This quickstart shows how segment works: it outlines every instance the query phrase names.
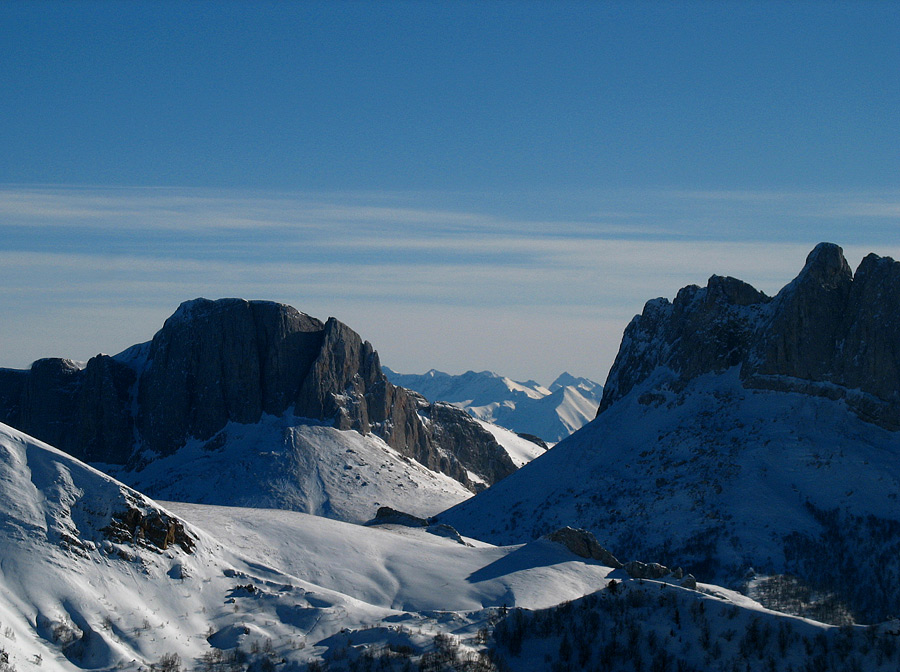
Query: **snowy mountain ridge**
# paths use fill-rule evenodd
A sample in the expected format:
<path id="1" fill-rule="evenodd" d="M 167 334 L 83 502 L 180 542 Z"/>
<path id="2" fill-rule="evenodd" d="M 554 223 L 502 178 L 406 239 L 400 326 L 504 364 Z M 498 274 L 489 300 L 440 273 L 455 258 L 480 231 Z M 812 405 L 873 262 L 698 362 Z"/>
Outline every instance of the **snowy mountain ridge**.
<path id="1" fill-rule="evenodd" d="M 545 441 L 554 443 L 569 435 L 594 417 L 600 400 L 602 386 L 588 379 L 575 377 L 566 372 L 561 375 L 547 388 L 532 380 L 520 382 L 489 371 L 469 371 L 460 375 L 452 375 L 433 369 L 423 374 L 401 374 L 383 366 L 385 373 L 393 383 L 416 391 L 431 401 L 446 401 L 468 411 L 473 417 L 505 427 L 519 433 L 537 436 Z"/>
<path id="2" fill-rule="evenodd" d="M 797 665 L 814 654 L 822 671 L 851 663 L 860 669 L 893 670 L 898 656 L 891 625 L 841 630 L 775 613 L 744 597 L 709 584 L 686 589 L 668 580 L 635 579 L 623 571 L 575 555 L 563 545 L 544 539 L 504 548 L 465 538 L 464 543 L 419 529 L 392 525 L 364 527 L 290 511 L 220 507 L 172 502 L 164 508 L 70 456 L 0 424 L 0 664 L 9 671 L 106 669 L 321 670 L 383 669 L 532 670 L 537 662 L 581 660 L 584 635 L 605 643 L 611 632 L 580 625 L 594 610 L 612 615 L 601 620 L 635 632 L 619 649 L 593 645 L 584 650 L 618 663 L 612 669 L 627 669 L 638 655 L 677 661 L 681 669 L 708 669 L 713 660 L 729 666 L 746 659 L 752 670 L 772 669 L 768 659 L 777 655 Z M 571 640 L 564 646 L 552 629 L 568 623 Z M 144 517 L 118 515 L 131 507 Z M 152 537 L 151 529 L 168 530 L 166 537 Z M 156 528 L 141 522 L 158 519 L 166 524 Z M 552 626 L 530 627 L 546 618 Z"/>
<path id="3" fill-rule="evenodd" d="M 798 577 L 772 579 L 806 597 L 797 608 L 837 623 L 849 617 L 872 623 L 900 610 L 900 598 L 890 583 L 900 577 L 900 508 L 900 440 L 894 423 L 900 412 L 900 384 L 896 375 L 900 355 L 891 344 L 900 342 L 900 263 L 868 255 L 852 277 L 838 246 L 823 244 L 814 249 L 799 277 L 771 300 L 739 280 L 714 276 L 706 288 L 685 287 L 671 303 L 664 299 L 651 300 L 627 328 L 596 419 L 506 480 L 438 517 L 466 534 L 497 543 L 523 542 L 566 524 L 587 528 L 617 554 L 657 558 L 666 565 L 680 565 L 700 578 L 747 590 L 770 577 Z"/>

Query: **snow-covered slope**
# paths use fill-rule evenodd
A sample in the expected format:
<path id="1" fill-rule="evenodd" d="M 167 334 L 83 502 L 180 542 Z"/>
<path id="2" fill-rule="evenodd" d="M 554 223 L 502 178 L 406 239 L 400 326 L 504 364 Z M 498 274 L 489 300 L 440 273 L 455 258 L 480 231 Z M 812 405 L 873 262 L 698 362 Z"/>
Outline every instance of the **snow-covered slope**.
<path id="1" fill-rule="evenodd" d="M 688 648 L 730 660 L 743 651 L 740 637 L 763 636 L 762 651 L 777 651 L 773 634 L 785 630 L 792 663 L 803 648 L 826 640 L 833 651 L 872 670 L 894 669 L 897 648 L 887 651 L 886 627 L 841 631 L 771 613 L 747 598 L 704 584 L 691 591 L 665 581 L 641 580 L 573 554 L 564 546 L 545 540 L 505 547 L 434 534 L 427 529 L 384 525 L 364 527 L 295 512 L 171 503 L 164 508 L 76 459 L 0 424 L 0 665 L 6 671 L 110 669 L 311 670 L 385 669 L 498 669 L 485 654 L 494 624 L 509 609 L 496 640 L 509 670 L 536 669 L 536 659 L 514 648 L 525 618 L 519 609 L 548 609 L 568 600 L 579 600 L 529 635 L 528 653 L 540 649 L 543 662 L 568 654 L 553 632 L 586 605 L 589 610 L 610 597 L 615 619 L 626 613 L 641 623 L 639 639 L 658 631 L 652 653 L 662 650 L 674 658 Z M 582 637 L 580 624 L 569 635 Z M 706 635 L 699 615 L 706 612 Z M 661 636 L 671 628 L 679 637 Z M 590 629 L 598 639 L 606 631 Z"/>
<path id="2" fill-rule="evenodd" d="M 481 420 L 477 420 L 482 427 L 493 435 L 495 439 L 506 451 L 516 466 L 521 467 L 545 452 L 545 447 L 532 440 L 523 437 L 510 430 L 495 424 Z"/>
<path id="3" fill-rule="evenodd" d="M 799 573 L 839 582 L 849 574 L 878 583 L 900 570 L 897 560 L 885 557 L 900 541 L 891 536 L 847 550 L 850 557 L 828 558 L 829 537 L 841 523 L 863 535 L 871 527 L 899 528 L 897 503 L 900 493 L 900 443 L 896 434 L 865 423 L 829 400 L 796 394 L 745 390 L 734 372 L 701 377 L 676 394 L 648 399 L 639 390 L 609 408 L 598 419 L 504 481 L 439 517 L 467 534 L 496 543 L 515 543 L 534 538 L 566 524 L 589 528 L 616 556 L 655 558 L 667 565 L 682 565 L 700 577 L 736 582 L 751 568 L 764 573 Z"/>
<path id="4" fill-rule="evenodd" d="M 76 460 L 13 429 L 0 425 L 0 616 L 5 629 L 4 647 L 19 671 L 41 665 L 46 669 L 109 668 L 130 660 L 156 660 L 164 651 L 192 649 L 192 638 L 209 624 L 202 611 L 219 612 L 227 590 L 223 564 L 215 544 L 142 496 Z"/>
<path id="5" fill-rule="evenodd" d="M 251 558 L 323 587 L 346 593 L 373 605 L 407 611 L 468 611 L 503 605 L 542 608 L 590 593 L 602 586 L 611 569 L 598 564 L 586 564 L 557 544 L 542 539 L 523 546 L 499 547 L 468 539 L 466 544 L 428 532 L 425 528 L 390 525 L 363 526 L 320 519 L 296 512 L 197 505 L 168 502 L 166 506 L 199 527 L 215 531 L 216 536 L 228 546 Z M 323 564 L 322 558 L 335 559 Z"/>
<path id="6" fill-rule="evenodd" d="M 548 606 L 601 588 L 610 568 L 581 560 L 559 545 L 548 542 L 501 549 L 482 544 L 467 546 L 452 539 L 406 528 L 367 528 L 292 512 L 175 505 L 216 536 L 184 522 L 159 505 L 66 454 L 0 424 L 0 648 L 15 669 L 136 669 L 175 654 L 191 669 L 232 656 L 239 647 L 246 662 L 284 661 L 294 665 L 346 652 L 348 640 L 339 634 L 365 630 L 359 642 L 402 643 L 419 654 L 431 646 L 433 634 L 453 632 L 472 640 L 491 614 L 483 606 Z M 462 611 L 454 616 L 426 612 L 449 609 Z"/>
<path id="7" fill-rule="evenodd" d="M 668 565 L 681 565 L 699 577 L 753 590 L 765 576 L 789 574 L 800 579 L 773 579 L 796 609 L 841 621 L 845 608 L 867 623 L 900 611 L 900 595 L 892 587 L 900 574 L 900 433 L 893 430 L 898 412 L 895 344 L 900 320 L 894 287 L 900 279 L 900 264 L 868 256 L 853 279 L 837 246 L 819 245 L 796 280 L 771 299 L 733 278 L 712 277 L 708 286 L 683 288 L 674 302 L 652 300 L 629 327 L 609 379 L 597 419 L 506 480 L 439 517 L 464 533 L 499 544 L 526 541 L 566 523 L 590 529 L 617 557 L 652 557 Z"/>
<path id="8" fill-rule="evenodd" d="M 230 423 L 210 441 L 190 441 L 174 454 L 154 460 L 141 469 L 128 470 L 112 465 L 100 465 L 104 470 L 154 498 L 208 504 L 288 509 L 353 522 L 364 522 L 373 518 L 379 506 L 388 506 L 422 517 L 428 517 L 471 496 L 472 492 L 447 475 L 431 470 L 394 450 L 375 434 L 363 435 L 297 419 L 286 413 L 283 417 L 265 416 L 256 424 Z"/>
<path id="9" fill-rule="evenodd" d="M 476 372 L 470 371 L 457 376 L 430 369 L 426 374 L 399 374 L 383 366 L 384 371 L 392 383 L 417 391 L 431 401 L 446 401 L 465 409 L 476 418 L 502 426 L 519 433 L 535 435 L 548 442 L 556 442 L 572 433 L 595 416 L 602 392 L 602 386 L 585 378 L 577 378 L 564 372 L 547 388 L 533 381 L 518 382 L 489 371 Z"/>

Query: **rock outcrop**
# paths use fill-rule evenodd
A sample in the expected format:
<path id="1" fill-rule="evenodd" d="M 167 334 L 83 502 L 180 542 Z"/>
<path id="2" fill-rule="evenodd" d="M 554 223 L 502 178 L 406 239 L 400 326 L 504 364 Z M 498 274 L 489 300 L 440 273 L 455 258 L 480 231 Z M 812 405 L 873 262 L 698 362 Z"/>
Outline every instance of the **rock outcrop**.
<path id="1" fill-rule="evenodd" d="M 0 369 L 0 419 L 85 461 L 136 466 L 151 458 L 173 454 L 189 439 L 209 440 L 229 422 L 255 423 L 265 414 L 279 416 L 291 410 L 294 416 L 332 424 L 339 429 L 377 434 L 397 451 L 476 490 L 515 471 L 515 466 L 493 437 L 463 412 L 441 404 L 431 405 L 418 395 L 391 384 L 383 374 L 376 350 L 352 330 L 332 317 L 324 323 L 287 305 L 260 301 L 199 299 L 182 304 L 149 343 L 135 346 L 115 357 L 99 355 L 83 366 L 64 359 L 40 359 L 27 371 Z"/>
<path id="2" fill-rule="evenodd" d="M 599 543 L 592 533 L 583 529 L 576 529 L 568 526 L 559 529 L 546 536 L 548 540 L 562 545 L 579 557 L 597 560 L 606 566 L 618 569 L 623 567 L 622 563 Z"/>
<path id="3" fill-rule="evenodd" d="M 428 533 L 453 540 L 462 545 L 469 546 L 456 529 L 449 525 L 437 522 L 433 519 L 426 519 L 401 511 L 383 505 L 377 510 L 375 518 L 366 522 L 365 526 L 392 525 L 417 528 L 424 528 Z"/>
<path id="4" fill-rule="evenodd" d="M 505 451 L 485 451 L 480 447 L 495 441 L 490 433 L 470 417 L 465 411 L 450 404 L 439 402 L 428 404 L 419 396 L 420 412 L 428 421 L 427 426 L 431 437 L 444 448 L 443 454 L 437 456 L 438 462 L 421 462 L 432 469 L 453 475 L 458 480 L 462 480 L 453 474 L 452 458 L 455 457 L 459 463 L 485 479 L 488 484 L 494 483 L 510 473 L 509 469 L 510 459 Z"/>
<path id="5" fill-rule="evenodd" d="M 130 446 L 133 440 L 134 422 L 131 412 L 131 393 L 136 377 L 135 372 L 125 364 L 105 355 L 98 355 L 85 366 L 67 359 L 53 358 L 37 360 L 28 371 L 0 369 L 0 420 L 74 455 L 85 461 L 96 462 L 117 462 L 123 459 L 123 446 Z"/>
<path id="6" fill-rule="evenodd" d="M 209 438 L 229 421 L 244 423 L 256 422 L 263 413 L 280 415 L 294 402 L 321 348 L 324 338 L 323 323 L 288 307 L 272 303 L 229 299 L 214 301 L 199 299 L 181 305 L 151 341 L 137 396 L 140 413 L 137 419 L 140 433 L 144 443 L 161 454 L 169 454 L 182 445 L 186 437 Z M 310 417 L 326 417 L 322 413 Z"/>
<path id="7" fill-rule="evenodd" d="M 673 573 L 667 567 L 658 563 L 644 563 L 640 561 L 633 560 L 625 564 L 624 568 L 628 575 L 633 578 L 654 580 L 662 578 Z M 674 576 L 680 580 L 681 576 Z"/>
<path id="8" fill-rule="evenodd" d="M 193 553 L 196 543 L 194 538 L 189 534 L 180 520 L 156 508 L 146 512 L 135 506 L 124 511 L 113 514 L 110 524 L 101 530 L 108 540 L 118 543 L 139 544 L 144 547 L 162 551 L 176 545 L 189 554 Z"/>
<path id="9" fill-rule="evenodd" d="M 690 286 L 679 291 L 673 302 L 658 298 L 647 303 L 642 314 L 634 318 L 626 330 L 621 347 L 605 387 L 598 415 L 664 366 L 673 374 L 665 386 L 676 391 L 687 382 L 705 373 L 718 373 L 739 365 L 741 381 L 748 388 L 790 391 L 844 400 L 861 418 L 892 430 L 900 429 L 900 263 L 871 254 L 864 258 L 854 275 L 837 244 L 821 243 L 811 252 L 801 273 L 772 299 L 738 279 L 712 276 L 705 288 Z"/>
<path id="10" fill-rule="evenodd" d="M 697 590 L 697 582 L 695 577 L 691 574 L 685 575 L 681 568 L 670 569 L 667 567 L 658 563 L 646 563 L 634 560 L 629 562 L 624 565 L 624 570 L 630 577 L 635 579 L 658 580 L 664 579 L 676 582 L 682 587 L 693 590 Z"/>
<path id="11" fill-rule="evenodd" d="M 383 506 L 378 508 L 374 519 L 366 523 L 366 525 L 398 525 L 408 527 L 426 527 L 430 524 L 428 520 L 387 506 Z"/>

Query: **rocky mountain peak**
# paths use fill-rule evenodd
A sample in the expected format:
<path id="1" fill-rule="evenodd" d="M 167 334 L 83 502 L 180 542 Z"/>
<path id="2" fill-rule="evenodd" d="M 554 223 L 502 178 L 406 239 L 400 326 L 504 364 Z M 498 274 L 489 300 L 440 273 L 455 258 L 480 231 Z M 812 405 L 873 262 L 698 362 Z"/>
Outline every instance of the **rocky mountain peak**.
<path id="1" fill-rule="evenodd" d="M 152 339 L 138 390 L 138 401 L 143 410 L 139 424 L 144 441 L 161 454 L 168 454 L 182 444 L 186 436 L 208 438 L 230 421 L 246 423 L 257 421 L 262 413 L 280 415 L 292 404 L 323 340 L 323 323 L 288 306 L 267 302 L 224 299 L 216 301 L 197 299 L 182 304 Z"/>
<path id="2" fill-rule="evenodd" d="M 673 303 L 659 298 L 647 303 L 642 314 L 634 318 L 624 333 L 622 344 L 606 385 L 599 413 L 655 375 L 657 387 L 676 391 L 698 376 L 737 367 L 745 387 L 791 391 L 843 399 L 863 418 L 890 429 L 900 428 L 900 345 L 900 263 L 869 254 L 853 274 L 839 246 L 823 242 L 813 249 L 799 275 L 772 299 L 740 280 L 713 275 L 706 287 L 688 286 L 679 291 Z"/>
<path id="3" fill-rule="evenodd" d="M 402 454 L 473 487 L 468 475 L 470 470 L 489 484 L 516 470 L 503 449 L 467 415 L 431 410 L 423 399 L 387 382 L 374 347 L 336 318 L 321 321 L 284 304 L 233 298 L 211 300 L 200 298 L 182 303 L 148 344 L 130 348 L 117 357 L 97 356 L 82 367 L 63 359 L 40 360 L 28 371 L 0 370 L 0 419 L 87 461 L 139 465 L 145 460 L 174 453 L 189 439 L 209 440 L 230 422 L 246 424 L 258 423 L 263 415 L 280 416 L 287 413 L 364 434 L 375 433 Z M 434 419 L 427 427 L 419 414 Z"/>
<path id="4" fill-rule="evenodd" d="M 705 300 L 710 303 L 718 303 L 728 305 L 747 306 L 769 302 L 770 298 L 747 283 L 729 276 L 714 275 L 709 278 L 705 294 Z"/>
<path id="5" fill-rule="evenodd" d="M 835 244 L 824 242 L 816 246 L 807 257 L 805 265 L 795 281 L 799 285 L 811 284 L 826 289 L 838 289 L 850 286 L 853 278 L 853 273 L 843 254 L 842 248 Z"/>

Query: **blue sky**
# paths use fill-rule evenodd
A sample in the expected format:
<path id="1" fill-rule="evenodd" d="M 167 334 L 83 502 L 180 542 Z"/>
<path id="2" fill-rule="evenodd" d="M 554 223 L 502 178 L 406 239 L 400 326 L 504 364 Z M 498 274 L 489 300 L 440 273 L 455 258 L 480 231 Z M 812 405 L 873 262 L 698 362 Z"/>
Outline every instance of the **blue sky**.
<path id="1" fill-rule="evenodd" d="M 85 358 L 148 339 L 182 299 L 235 295 L 284 301 L 321 318 L 334 314 L 374 343 L 385 363 L 401 371 L 486 369 L 549 383 L 562 369 L 604 380 L 625 325 L 647 300 L 717 273 L 736 275 L 772 294 L 795 275 L 813 244 L 828 239 L 843 245 L 853 265 L 867 251 L 896 256 L 900 250 L 900 4 L 887 2 L 823 3 L 338 2 L 270 3 L 0 3 L 0 263 L 5 270 L 0 306 L 1 365 L 22 366 L 45 354 Z"/>

